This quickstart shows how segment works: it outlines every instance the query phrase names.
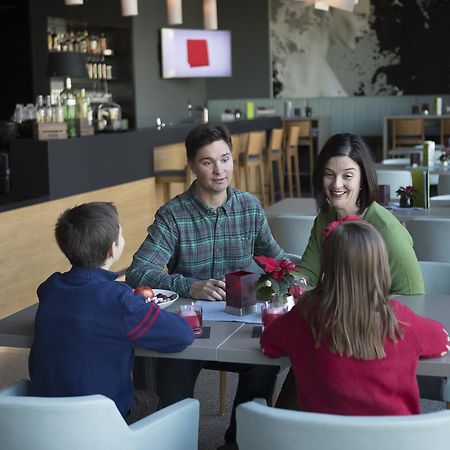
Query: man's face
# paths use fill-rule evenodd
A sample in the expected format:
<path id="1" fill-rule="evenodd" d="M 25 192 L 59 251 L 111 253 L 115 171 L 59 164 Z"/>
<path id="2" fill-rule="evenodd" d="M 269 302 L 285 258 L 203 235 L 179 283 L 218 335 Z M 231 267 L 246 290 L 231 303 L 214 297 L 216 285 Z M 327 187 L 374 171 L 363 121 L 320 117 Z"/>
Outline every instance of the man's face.
<path id="1" fill-rule="evenodd" d="M 189 167 L 197 178 L 197 188 L 200 193 L 204 193 L 208 195 L 220 193 L 225 191 L 231 182 L 233 170 L 233 160 L 231 152 L 227 144 L 223 140 L 219 140 L 205 146 L 198 151 L 194 161 L 189 161 Z"/>

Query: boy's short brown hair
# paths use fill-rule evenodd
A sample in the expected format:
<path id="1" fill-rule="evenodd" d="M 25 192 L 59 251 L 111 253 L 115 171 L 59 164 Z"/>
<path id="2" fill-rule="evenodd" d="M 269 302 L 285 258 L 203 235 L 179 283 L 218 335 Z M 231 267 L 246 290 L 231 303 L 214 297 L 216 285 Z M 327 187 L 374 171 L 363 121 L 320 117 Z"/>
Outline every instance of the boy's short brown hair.
<path id="1" fill-rule="evenodd" d="M 65 210 L 58 219 L 55 228 L 55 236 L 58 244 L 61 250 L 68 259 L 72 265 L 80 266 L 86 268 L 94 268 L 101 267 L 105 262 L 108 256 L 108 252 L 114 242 L 118 242 L 120 228 L 120 224 L 117 210 L 113 203 L 107 202 L 90 202 Z"/>

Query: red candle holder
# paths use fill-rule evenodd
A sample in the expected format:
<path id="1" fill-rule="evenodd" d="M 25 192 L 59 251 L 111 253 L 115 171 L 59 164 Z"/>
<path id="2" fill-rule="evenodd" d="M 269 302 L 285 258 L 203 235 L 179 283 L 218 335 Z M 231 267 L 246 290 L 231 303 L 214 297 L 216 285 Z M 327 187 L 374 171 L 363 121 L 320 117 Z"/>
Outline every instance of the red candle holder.
<path id="1" fill-rule="evenodd" d="M 235 272 L 229 273 L 225 275 L 226 289 L 226 306 L 225 311 L 228 313 L 242 316 L 256 311 L 256 293 L 254 286 L 258 275 L 252 272 L 242 271 Z"/>

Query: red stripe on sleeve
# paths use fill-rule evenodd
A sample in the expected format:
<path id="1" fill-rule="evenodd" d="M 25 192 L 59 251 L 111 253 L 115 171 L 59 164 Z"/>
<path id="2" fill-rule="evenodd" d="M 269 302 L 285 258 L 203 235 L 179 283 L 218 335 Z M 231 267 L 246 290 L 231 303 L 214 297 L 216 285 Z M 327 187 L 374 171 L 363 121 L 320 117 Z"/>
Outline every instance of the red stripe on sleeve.
<path id="1" fill-rule="evenodd" d="M 150 305 L 148 310 L 145 316 L 132 330 L 127 333 L 127 336 L 131 337 L 131 335 L 137 332 L 138 332 L 139 328 L 143 327 L 145 323 L 149 318 L 152 313 L 152 312 L 156 306 L 153 302 L 150 302 Z"/>
<path id="2" fill-rule="evenodd" d="M 159 307 L 153 316 L 141 330 L 136 336 L 132 338 L 132 340 L 136 340 L 146 332 L 151 326 L 154 322 L 158 316 L 161 311 Z"/>

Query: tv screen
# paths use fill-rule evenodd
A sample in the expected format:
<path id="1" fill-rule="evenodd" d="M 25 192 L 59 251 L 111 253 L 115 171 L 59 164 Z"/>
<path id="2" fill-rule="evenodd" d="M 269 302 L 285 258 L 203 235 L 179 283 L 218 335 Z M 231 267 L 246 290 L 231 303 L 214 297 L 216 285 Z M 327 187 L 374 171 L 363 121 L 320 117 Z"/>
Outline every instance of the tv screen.
<path id="1" fill-rule="evenodd" d="M 232 73 L 231 56 L 231 31 L 221 31 L 165 28 L 161 28 L 161 42 L 162 76 L 165 79 L 181 78 L 222 77 L 230 77 Z"/>

